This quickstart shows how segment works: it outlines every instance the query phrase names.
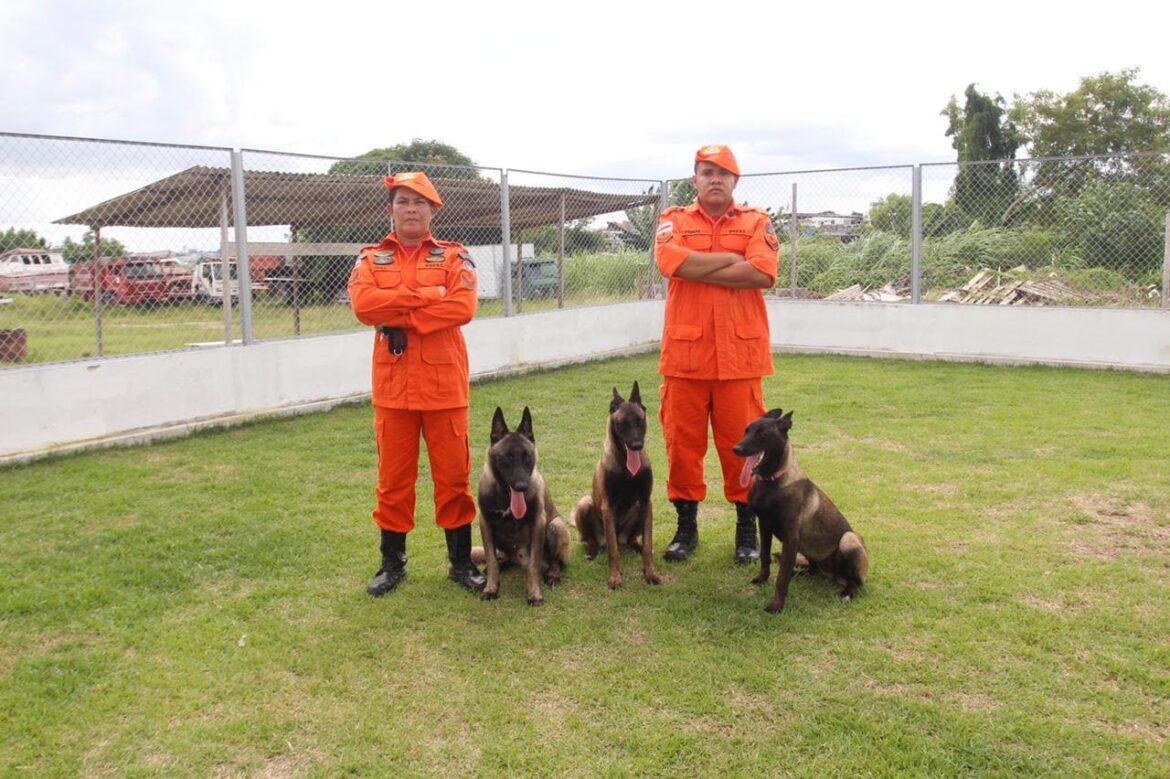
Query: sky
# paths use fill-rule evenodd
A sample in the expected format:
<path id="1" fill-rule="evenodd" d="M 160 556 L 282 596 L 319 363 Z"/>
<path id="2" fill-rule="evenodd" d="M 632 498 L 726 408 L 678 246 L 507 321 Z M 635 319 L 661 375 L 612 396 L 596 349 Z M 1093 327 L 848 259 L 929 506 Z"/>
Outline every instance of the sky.
<path id="1" fill-rule="evenodd" d="M 773 2 L 635 3 L 332 2 L 308 5 L 266 2 L 62 2 L 55 0 L 6 0 L 0 11 L 5 67 L 0 69 L 1 131 L 246 147 L 346 156 L 423 137 L 451 143 L 483 165 L 578 174 L 658 178 L 687 175 L 695 148 L 706 143 L 730 143 L 745 173 L 953 160 L 942 107 L 970 83 L 1007 97 L 1040 89 L 1072 91 L 1082 76 L 1140 66 L 1142 81 L 1170 93 L 1170 56 L 1164 38 L 1170 5 L 1155 2 L 1065 3 L 864 3 L 786 4 Z"/>

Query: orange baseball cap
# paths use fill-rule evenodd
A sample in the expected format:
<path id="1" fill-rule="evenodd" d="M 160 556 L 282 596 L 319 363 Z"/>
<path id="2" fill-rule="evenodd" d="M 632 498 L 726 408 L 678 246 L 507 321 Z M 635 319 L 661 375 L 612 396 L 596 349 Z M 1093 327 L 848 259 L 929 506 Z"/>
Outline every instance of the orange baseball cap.
<path id="1" fill-rule="evenodd" d="M 700 148 L 695 154 L 695 162 L 706 161 L 714 164 L 732 173 L 736 176 L 740 176 L 740 171 L 735 157 L 729 147 L 725 145 L 707 145 Z"/>
<path id="2" fill-rule="evenodd" d="M 428 200 L 437 208 L 442 207 L 442 199 L 424 172 L 403 172 L 394 175 L 385 177 L 385 185 L 388 190 L 393 190 L 399 187 L 405 187 L 415 192 Z"/>

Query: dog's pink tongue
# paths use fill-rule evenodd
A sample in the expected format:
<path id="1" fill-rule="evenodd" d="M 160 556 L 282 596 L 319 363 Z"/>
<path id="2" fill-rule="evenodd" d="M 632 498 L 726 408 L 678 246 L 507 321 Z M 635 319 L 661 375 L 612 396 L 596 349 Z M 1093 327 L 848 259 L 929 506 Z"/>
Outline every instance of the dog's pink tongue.
<path id="1" fill-rule="evenodd" d="M 749 485 L 753 471 L 763 457 L 763 452 L 749 456 L 745 461 L 740 477 L 740 486 L 745 487 Z"/>
<path id="2" fill-rule="evenodd" d="M 636 451 L 626 448 L 627 458 L 626 467 L 631 476 L 637 475 L 643 464 L 641 451 Z"/>
<path id="3" fill-rule="evenodd" d="M 527 508 L 524 493 L 509 488 L 510 492 L 510 511 L 516 520 L 523 519 L 526 513 Z"/>

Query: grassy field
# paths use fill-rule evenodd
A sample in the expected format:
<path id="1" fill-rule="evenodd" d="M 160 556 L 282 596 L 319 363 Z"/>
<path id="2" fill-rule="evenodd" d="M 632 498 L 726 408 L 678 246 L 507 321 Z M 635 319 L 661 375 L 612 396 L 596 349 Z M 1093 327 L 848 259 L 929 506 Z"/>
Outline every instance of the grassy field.
<path id="1" fill-rule="evenodd" d="M 783 356 L 765 386 L 769 403 L 795 409 L 794 441 L 804 466 L 865 536 L 874 565 L 862 597 L 845 605 L 823 579 L 796 579 L 782 615 L 764 614 L 768 590 L 747 583 L 755 571 L 731 564 L 733 518 L 709 455 L 711 494 L 700 510 L 701 547 L 690 563 L 660 567 L 667 581 L 656 589 L 639 580 L 635 556 L 626 553 L 624 589 L 607 591 L 603 558 L 589 564 L 576 544 L 566 580 L 539 610 L 526 606 L 520 573 L 505 572 L 500 600 L 485 604 L 447 582 L 443 538 L 433 522 L 423 459 L 417 529 L 409 538 L 410 578 L 396 594 L 375 601 L 363 593 L 378 560 L 370 513 L 375 466 L 370 408 L 351 407 L 148 447 L 70 457 L 0 473 L 0 774 L 467 774 L 505 775 L 914 774 L 1170 775 L 1170 467 L 1170 379 L 1143 375 Z M 612 384 L 656 386 L 653 355 L 478 385 L 472 392 L 473 458 L 478 473 L 492 410 L 501 403 L 514 421 L 525 403 L 533 407 L 543 469 L 564 512 L 588 487 Z M 658 555 L 673 531 L 657 419 L 647 446 L 657 469 Z"/>

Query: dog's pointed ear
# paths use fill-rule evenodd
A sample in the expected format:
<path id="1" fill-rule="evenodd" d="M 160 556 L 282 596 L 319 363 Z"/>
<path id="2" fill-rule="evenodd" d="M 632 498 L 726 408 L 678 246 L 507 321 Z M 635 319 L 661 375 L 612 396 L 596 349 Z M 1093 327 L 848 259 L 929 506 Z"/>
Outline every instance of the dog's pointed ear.
<path id="1" fill-rule="evenodd" d="M 624 401 L 624 400 L 616 388 L 617 387 L 613 387 L 613 395 L 610 407 L 610 414 L 616 411 Z"/>
<path id="2" fill-rule="evenodd" d="M 770 410 L 766 412 L 765 416 L 776 419 L 780 419 L 783 415 L 783 411 L 782 408 L 776 408 Z"/>
<path id="3" fill-rule="evenodd" d="M 522 418 L 517 430 L 517 432 L 535 444 L 535 440 L 533 432 L 532 419 L 530 409 L 526 406 L 523 411 Z"/>
<path id="4" fill-rule="evenodd" d="M 640 395 L 640 390 L 638 382 L 635 379 L 630 397 L 630 402 L 636 404 L 645 410 L 645 406 L 642 401 Z"/>
<path id="5" fill-rule="evenodd" d="M 497 407 L 493 417 L 490 438 L 492 445 L 496 443 L 509 433 L 504 417 L 502 408 Z"/>
<path id="6" fill-rule="evenodd" d="M 790 430 L 793 424 L 792 421 L 793 412 L 791 410 L 780 418 L 780 428 L 785 431 Z"/>

